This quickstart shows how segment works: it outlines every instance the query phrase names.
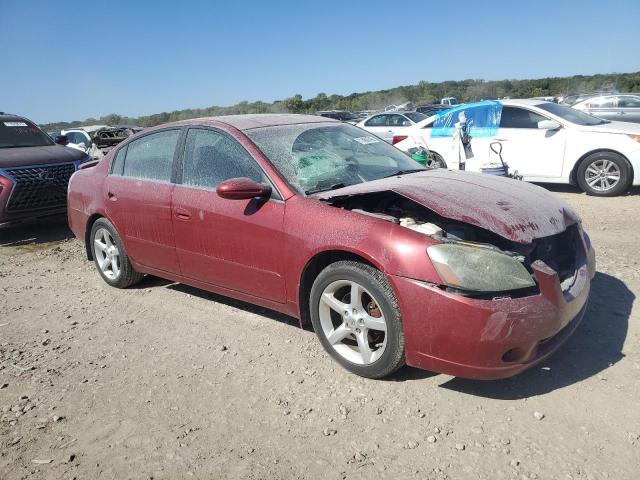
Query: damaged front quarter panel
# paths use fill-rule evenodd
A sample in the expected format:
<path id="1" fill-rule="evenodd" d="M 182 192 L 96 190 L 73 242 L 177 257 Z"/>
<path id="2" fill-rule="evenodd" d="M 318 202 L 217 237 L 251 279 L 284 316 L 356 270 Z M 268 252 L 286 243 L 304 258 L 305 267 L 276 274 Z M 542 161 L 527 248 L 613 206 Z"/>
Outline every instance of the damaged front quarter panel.
<path id="1" fill-rule="evenodd" d="M 478 256 L 495 258 L 488 264 L 481 262 L 466 277 L 482 279 L 483 290 L 476 288 L 476 282 L 457 277 L 444 265 L 439 271 L 438 284 L 452 292 L 484 298 L 497 298 L 503 292 L 509 297 L 537 294 L 532 263 L 542 261 L 556 272 L 563 285 L 569 286 L 576 271 L 575 252 L 584 248 L 579 218 L 568 206 L 541 188 L 514 181 L 472 174 L 438 171 L 395 177 L 353 186 L 321 194 L 317 197 L 335 207 L 389 222 L 405 228 L 387 227 L 398 236 L 399 245 L 393 245 L 391 263 L 400 264 L 400 273 L 415 279 L 433 281 L 414 275 L 420 273 L 402 260 L 404 244 L 413 253 L 404 256 L 416 260 L 415 245 L 409 246 L 416 236 L 428 239 L 429 246 L 441 243 L 453 243 Z M 497 252 L 513 259 L 502 262 L 506 269 L 495 268 Z M 517 264 L 524 265 L 530 276 L 527 280 L 527 272 Z M 419 254 L 426 258 L 426 253 L 423 249 Z M 494 251 L 483 254 L 481 249 Z M 495 290 L 489 289 L 495 283 Z"/>

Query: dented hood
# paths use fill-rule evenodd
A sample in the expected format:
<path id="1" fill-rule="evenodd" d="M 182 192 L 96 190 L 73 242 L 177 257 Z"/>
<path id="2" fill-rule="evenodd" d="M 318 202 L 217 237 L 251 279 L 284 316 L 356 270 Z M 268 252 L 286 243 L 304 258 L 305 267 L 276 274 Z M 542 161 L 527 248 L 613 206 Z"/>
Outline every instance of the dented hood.
<path id="1" fill-rule="evenodd" d="M 392 191 L 409 199 L 435 212 L 443 217 L 463 222 L 483 228 L 518 243 L 529 243 L 535 239 L 549 236 L 563 232 L 567 227 L 580 221 L 578 215 L 564 202 L 543 188 L 524 182 L 485 174 L 438 169 L 392 177 L 363 183 L 317 194 L 312 197 L 328 201 L 351 196 L 384 191 Z"/>

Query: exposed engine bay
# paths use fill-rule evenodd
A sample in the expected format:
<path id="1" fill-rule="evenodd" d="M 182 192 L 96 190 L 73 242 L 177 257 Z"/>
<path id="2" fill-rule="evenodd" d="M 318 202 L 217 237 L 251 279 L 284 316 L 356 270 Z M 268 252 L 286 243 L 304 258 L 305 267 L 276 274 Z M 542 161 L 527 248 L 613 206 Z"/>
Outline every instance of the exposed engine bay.
<path id="1" fill-rule="evenodd" d="M 516 258 L 524 265 L 529 273 L 533 274 L 532 264 L 538 259 L 557 272 L 563 289 L 567 289 L 572 285 L 576 275 L 578 260 L 584 256 L 584 249 L 580 235 L 580 229 L 577 224 L 569 226 L 565 231 L 558 234 L 533 240 L 530 244 L 523 244 L 510 240 L 486 229 L 456 220 L 449 219 L 393 191 L 380 191 L 332 198 L 327 201 L 330 205 L 390 222 L 434 238 L 444 243 L 452 243 L 488 249 Z"/>

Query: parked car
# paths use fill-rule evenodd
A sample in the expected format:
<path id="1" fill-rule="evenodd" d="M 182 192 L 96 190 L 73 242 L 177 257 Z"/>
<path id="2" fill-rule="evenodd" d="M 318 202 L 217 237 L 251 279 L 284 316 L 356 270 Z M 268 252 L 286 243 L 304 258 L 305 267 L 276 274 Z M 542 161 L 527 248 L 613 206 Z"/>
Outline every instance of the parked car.
<path id="1" fill-rule="evenodd" d="M 425 115 L 429 117 L 446 110 L 450 109 L 451 107 L 450 105 L 438 104 L 426 104 L 428 105 L 423 105 L 416 107 L 416 111 Z"/>
<path id="2" fill-rule="evenodd" d="M 591 97 L 573 104 L 572 107 L 594 116 L 608 120 L 640 123 L 640 94 L 618 94 L 616 95 L 604 95 Z"/>
<path id="3" fill-rule="evenodd" d="M 98 159 L 103 157 L 103 152 L 100 150 L 92 139 L 89 133 L 82 129 L 68 129 L 61 131 L 61 134 L 66 136 L 68 140 L 67 147 L 74 148 L 86 153 L 94 159 Z"/>
<path id="4" fill-rule="evenodd" d="M 93 136 L 94 141 L 97 146 L 105 154 L 121 142 L 131 136 L 143 130 L 141 127 L 133 126 L 106 126 L 96 130 Z"/>
<path id="5" fill-rule="evenodd" d="M 64 214 L 66 210 L 67 188 L 69 178 L 82 162 L 90 160 L 86 153 L 56 144 L 49 136 L 29 120 L 21 116 L 0 112 L 0 227 L 3 227 L 54 215 Z M 57 136 L 58 141 L 64 143 L 68 140 L 63 136 Z"/>
<path id="6" fill-rule="evenodd" d="M 312 115 L 237 115 L 188 120 L 155 127 L 123 142 L 101 160 L 73 174 L 69 189 L 69 224 L 105 282 L 120 289 L 133 285 L 148 273 L 266 307 L 311 323 L 324 349 L 349 371 L 372 379 L 387 376 L 404 364 L 464 377 L 490 379 L 514 375 L 545 359 L 571 335 L 583 317 L 595 267 L 593 249 L 578 217 L 567 204 L 542 188 L 508 179 L 440 169 L 426 170 L 394 147 L 354 126 Z"/>
<path id="7" fill-rule="evenodd" d="M 407 128 L 427 118 L 427 115 L 413 111 L 401 111 L 397 112 L 386 112 L 375 114 L 357 123 L 357 126 L 372 133 L 386 141 L 391 143 L 393 136 L 398 134 Z"/>
<path id="8" fill-rule="evenodd" d="M 350 123 L 356 123 L 361 119 L 356 113 L 345 111 L 331 110 L 333 111 L 322 111 L 316 112 L 316 115 L 337 120 Z"/>
<path id="9" fill-rule="evenodd" d="M 502 108 L 499 130 L 495 137 L 485 138 L 473 138 L 471 142 L 474 160 L 466 164 L 466 170 L 478 171 L 490 161 L 490 143 L 498 141 L 503 145 L 502 155 L 512 170 L 516 170 L 526 181 L 555 183 L 576 184 L 589 195 L 612 196 L 622 194 L 632 185 L 640 185 L 640 126 L 630 123 L 612 122 L 591 116 L 572 108 L 554 103 L 531 100 L 501 100 Z M 417 146 L 427 146 L 438 159 L 438 163 L 454 169 L 460 168 L 451 137 L 432 138 L 431 131 L 435 116 L 403 131 L 393 144 L 404 151 Z M 464 107 L 472 108 L 472 103 Z"/>
<path id="10" fill-rule="evenodd" d="M 442 98 L 440 102 L 442 104 L 450 106 L 458 105 L 459 103 L 456 97 L 445 97 L 447 98 Z"/>
<path id="11" fill-rule="evenodd" d="M 392 104 L 385 107 L 384 110 L 386 112 L 395 112 L 410 111 L 414 110 L 412 102 L 405 102 L 401 104 Z"/>
<path id="12" fill-rule="evenodd" d="M 586 99 L 598 96 L 607 95 L 613 95 L 619 93 L 619 91 L 615 89 L 610 89 L 608 90 L 598 90 L 589 92 L 585 92 L 577 93 L 566 95 L 561 95 L 558 99 L 557 103 L 562 103 L 562 104 L 571 106 L 576 103 L 580 102 Z"/>

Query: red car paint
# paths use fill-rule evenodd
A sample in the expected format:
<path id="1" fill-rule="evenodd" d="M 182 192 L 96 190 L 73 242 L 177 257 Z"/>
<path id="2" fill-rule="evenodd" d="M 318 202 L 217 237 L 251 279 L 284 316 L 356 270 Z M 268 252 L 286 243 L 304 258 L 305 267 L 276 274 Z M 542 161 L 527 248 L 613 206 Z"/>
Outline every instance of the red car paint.
<path id="1" fill-rule="evenodd" d="M 132 263 L 137 270 L 243 300 L 307 320 L 303 280 L 307 265 L 329 252 L 347 252 L 369 262 L 388 276 L 400 304 L 406 346 L 406 360 L 409 365 L 468 378 L 492 379 L 512 376 L 544 359 L 564 341 L 582 319 L 595 266 L 594 252 L 583 238 L 584 252 L 576 281 L 570 291 L 562 292 L 557 274 L 542 262 L 534 266 L 540 293 L 526 297 L 483 300 L 465 297 L 437 288 L 442 282 L 425 252 L 428 246 L 440 243 L 435 239 L 392 223 L 327 204 L 326 199 L 371 191 L 392 190 L 446 217 L 476 225 L 520 243 L 561 232 L 579 219 L 564 203 L 538 188 L 521 182 L 512 187 L 489 176 L 437 171 L 379 180 L 308 197 L 297 194 L 262 153 L 243 133 L 242 129 L 291 123 L 327 122 L 326 118 L 286 115 L 199 118 L 175 123 L 172 127 L 211 126 L 228 132 L 250 152 L 272 181 L 282 200 L 259 201 L 226 199 L 209 190 L 109 175 L 110 162 L 119 149 L 112 151 L 94 167 L 77 171 L 70 180 L 68 206 L 69 224 L 77 237 L 86 241 L 93 221 L 101 216 L 107 217 L 119 232 Z M 509 350 L 516 352 L 516 361 L 502 360 Z M 144 131 L 150 133 L 167 125 Z M 122 146 L 139 137 L 131 137 Z"/>

